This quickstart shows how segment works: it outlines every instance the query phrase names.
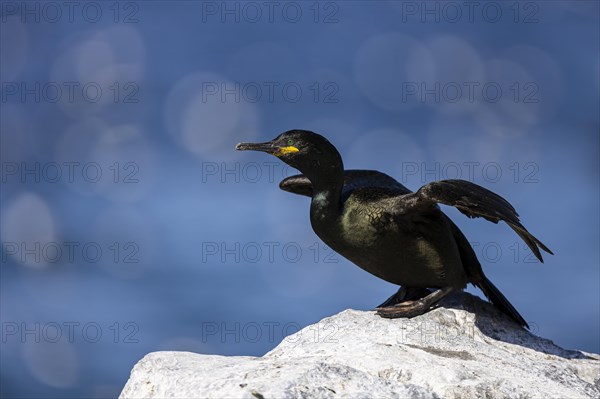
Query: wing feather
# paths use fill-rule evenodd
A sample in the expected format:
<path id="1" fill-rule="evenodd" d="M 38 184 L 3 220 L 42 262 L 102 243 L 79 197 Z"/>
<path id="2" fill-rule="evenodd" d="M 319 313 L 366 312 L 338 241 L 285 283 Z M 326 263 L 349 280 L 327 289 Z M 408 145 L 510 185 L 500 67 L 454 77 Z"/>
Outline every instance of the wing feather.
<path id="1" fill-rule="evenodd" d="M 520 236 L 539 260 L 543 262 L 540 248 L 550 254 L 554 254 L 543 243 L 530 233 L 521 223 L 518 214 L 514 208 L 507 200 L 487 189 L 471 182 L 463 180 L 450 179 L 430 183 L 422 187 L 415 193 L 399 197 L 403 204 L 410 203 L 412 207 L 429 206 L 433 203 L 439 203 L 455 207 L 461 212 L 471 218 L 482 217 L 494 223 L 504 221 Z"/>

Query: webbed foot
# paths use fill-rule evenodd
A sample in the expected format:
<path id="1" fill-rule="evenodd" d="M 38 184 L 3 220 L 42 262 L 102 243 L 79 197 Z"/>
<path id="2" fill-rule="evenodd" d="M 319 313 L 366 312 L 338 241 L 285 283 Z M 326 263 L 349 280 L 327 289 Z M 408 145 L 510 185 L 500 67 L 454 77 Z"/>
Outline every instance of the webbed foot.
<path id="1" fill-rule="evenodd" d="M 400 287 L 398 291 L 377 307 L 378 308 L 383 308 L 395 305 L 406 301 L 410 301 L 423 298 L 431 294 L 430 290 L 426 288 L 418 288 L 404 287 Z"/>
<path id="2" fill-rule="evenodd" d="M 385 318 L 411 318 L 425 313 L 436 303 L 449 293 L 453 291 L 453 287 L 448 287 L 439 289 L 422 298 L 414 300 L 405 301 L 376 309 L 378 315 Z"/>

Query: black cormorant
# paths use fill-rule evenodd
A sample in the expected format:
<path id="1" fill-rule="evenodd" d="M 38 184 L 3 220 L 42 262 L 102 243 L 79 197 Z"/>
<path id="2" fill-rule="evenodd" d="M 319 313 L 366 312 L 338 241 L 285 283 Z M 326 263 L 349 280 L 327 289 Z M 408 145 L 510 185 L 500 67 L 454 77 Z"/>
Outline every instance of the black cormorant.
<path id="1" fill-rule="evenodd" d="M 469 282 L 481 289 L 490 301 L 521 326 L 529 327 L 524 319 L 497 288 L 487 279 L 469 242 L 456 225 L 440 210 L 438 203 L 453 206 L 469 217 L 482 217 L 492 222 L 504 221 L 523 239 L 539 260 L 543 261 L 540 249 L 552 254 L 548 248 L 526 230 L 514 208 L 502 197 L 476 184 L 463 180 L 444 180 L 427 184 L 416 192 L 412 192 L 392 178 L 380 172 L 365 170 L 344 170 L 341 156 L 335 147 L 321 135 L 303 130 L 290 130 L 265 143 L 239 143 L 235 149 L 262 151 L 276 156 L 303 174 L 286 178 L 279 184 L 282 190 L 311 197 L 310 220 L 314 231 L 328 246 L 366 271 L 384 280 L 401 286 L 399 291 L 378 307 L 377 312 L 380 316 L 390 318 L 415 316 L 424 313 L 448 293 L 465 288 Z M 429 288 L 437 289 L 430 293 Z"/>

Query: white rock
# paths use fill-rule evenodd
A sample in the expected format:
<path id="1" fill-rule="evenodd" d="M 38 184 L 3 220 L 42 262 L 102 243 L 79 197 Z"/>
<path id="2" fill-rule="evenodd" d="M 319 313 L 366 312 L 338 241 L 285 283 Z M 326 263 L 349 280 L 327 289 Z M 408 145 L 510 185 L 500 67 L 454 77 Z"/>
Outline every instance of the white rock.
<path id="1" fill-rule="evenodd" d="M 209 397 L 214 398 L 294 398 L 301 397 L 332 398 L 336 397 L 459 398 L 600 398 L 600 356 L 561 348 L 520 328 L 502 315 L 490 304 L 468 294 L 460 293 L 445 299 L 438 308 L 413 319 L 382 319 L 372 311 L 347 310 L 307 327 L 288 337 L 273 350 L 262 357 L 231 357 L 179 352 L 157 352 L 146 355 L 133 369 L 129 380 L 121 393 L 121 398 Z"/>

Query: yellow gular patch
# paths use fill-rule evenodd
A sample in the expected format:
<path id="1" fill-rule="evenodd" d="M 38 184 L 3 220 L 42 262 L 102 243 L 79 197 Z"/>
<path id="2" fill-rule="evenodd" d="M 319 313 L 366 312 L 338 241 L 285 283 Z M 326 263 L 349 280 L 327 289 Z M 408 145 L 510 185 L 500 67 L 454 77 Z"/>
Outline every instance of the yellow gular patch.
<path id="1" fill-rule="evenodd" d="M 285 155 L 290 153 L 294 153 L 299 151 L 299 149 L 293 146 L 288 146 L 286 147 L 280 147 L 278 152 L 274 155 L 278 156 Z"/>

